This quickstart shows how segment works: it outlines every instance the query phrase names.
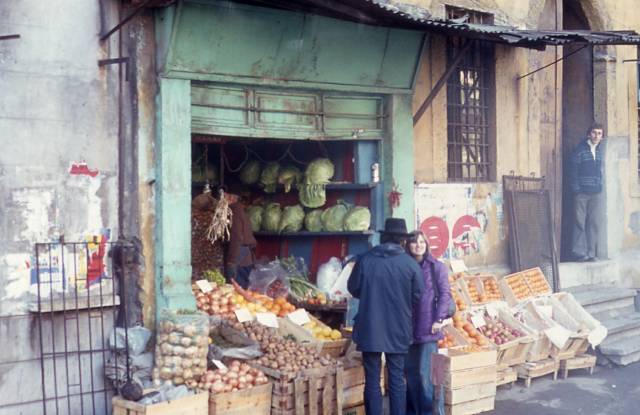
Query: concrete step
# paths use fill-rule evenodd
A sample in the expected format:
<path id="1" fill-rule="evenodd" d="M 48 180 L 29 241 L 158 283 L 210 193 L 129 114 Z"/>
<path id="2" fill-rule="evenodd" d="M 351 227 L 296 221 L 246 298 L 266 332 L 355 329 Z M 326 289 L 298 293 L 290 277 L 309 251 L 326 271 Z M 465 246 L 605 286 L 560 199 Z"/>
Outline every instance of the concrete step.
<path id="1" fill-rule="evenodd" d="M 600 352 L 606 356 L 610 360 L 614 363 L 620 365 L 627 365 L 635 362 L 640 361 L 640 335 L 635 335 L 622 340 L 611 339 L 607 338 L 599 347 Z"/>
<path id="2" fill-rule="evenodd" d="M 640 336 L 640 313 L 636 312 L 632 312 L 627 314 L 599 319 L 604 326 L 606 327 L 608 332 L 607 341 L 619 341 L 636 336 Z"/>
<path id="3" fill-rule="evenodd" d="M 635 298 L 638 292 L 633 289 L 618 287 L 608 284 L 595 284 L 591 285 L 585 285 L 572 287 L 566 290 L 572 293 L 578 302 L 590 313 L 595 316 L 599 315 L 619 309 L 620 314 L 630 312 L 635 310 Z"/>
<path id="4" fill-rule="evenodd" d="M 606 284 L 617 284 L 620 280 L 620 266 L 617 261 L 609 260 L 604 260 L 595 262 L 563 262 L 559 264 L 559 273 L 561 289 L 566 290 L 569 288 L 583 285 Z"/>

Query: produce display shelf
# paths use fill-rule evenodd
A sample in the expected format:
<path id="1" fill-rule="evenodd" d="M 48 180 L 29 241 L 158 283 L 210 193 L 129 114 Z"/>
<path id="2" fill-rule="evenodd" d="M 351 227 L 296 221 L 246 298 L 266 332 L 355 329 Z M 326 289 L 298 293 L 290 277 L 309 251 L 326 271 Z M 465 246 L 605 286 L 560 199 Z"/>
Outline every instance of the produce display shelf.
<path id="1" fill-rule="evenodd" d="M 272 237 L 280 237 L 284 236 L 289 237 L 306 237 L 329 236 L 369 236 L 374 234 L 374 231 L 368 230 L 370 231 L 353 231 L 331 232 L 312 232 L 308 231 L 290 232 L 281 232 L 283 233 L 275 232 L 259 231 L 254 233 L 255 236 Z"/>
<path id="2" fill-rule="evenodd" d="M 324 187 L 328 190 L 366 190 L 375 188 L 378 184 L 378 182 L 359 183 L 345 182 L 330 182 Z M 204 181 L 192 181 L 192 186 L 200 187 L 205 185 L 207 183 Z M 277 190 L 281 190 L 284 189 L 284 185 L 277 185 Z M 216 185 L 212 185 L 211 184 L 212 188 Z"/>

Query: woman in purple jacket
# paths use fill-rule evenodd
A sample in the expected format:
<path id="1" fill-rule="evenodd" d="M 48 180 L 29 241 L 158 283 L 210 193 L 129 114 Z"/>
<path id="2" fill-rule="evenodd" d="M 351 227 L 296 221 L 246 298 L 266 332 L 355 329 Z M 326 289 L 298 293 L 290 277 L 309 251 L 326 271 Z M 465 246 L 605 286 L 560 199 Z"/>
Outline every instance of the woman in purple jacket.
<path id="1" fill-rule="evenodd" d="M 405 362 L 405 374 L 407 382 L 407 405 L 406 414 L 411 415 L 439 415 L 444 414 L 444 403 L 441 398 L 437 409 L 433 405 L 434 387 L 431 381 L 431 355 L 437 352 L 437 341 L 444 336 L 441 332 L 442 322 L 446 318 L 452 300 L 448 278 L 448 274 L 445 264 L 437 260 L 430 254 L 425 236 L 421 231 L 414 231 L 408 242 L 407 247 L 410 255 L 418 261 L 423 275 L 425 288 L 419 303 L 414 306 L 413 320 L 414 338 Z M 437 291 L 434 287 L 434 281 L 437 286 Z M 440 297 L 436 299 L 436 291 Z"/>

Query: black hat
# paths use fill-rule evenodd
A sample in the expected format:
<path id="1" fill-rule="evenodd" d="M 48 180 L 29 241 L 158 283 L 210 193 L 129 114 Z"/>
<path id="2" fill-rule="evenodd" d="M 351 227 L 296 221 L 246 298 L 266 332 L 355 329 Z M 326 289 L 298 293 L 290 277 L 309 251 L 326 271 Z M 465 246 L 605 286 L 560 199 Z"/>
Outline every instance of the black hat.
<path id="1" fill-rule="evenodd" d="M 407 229 L 405 220 L 400 218 L 387 218 L 385 221 L 385 226 L 384 230 L 378 231 L 384 234 L 404 236 L 409 236 Z"/>

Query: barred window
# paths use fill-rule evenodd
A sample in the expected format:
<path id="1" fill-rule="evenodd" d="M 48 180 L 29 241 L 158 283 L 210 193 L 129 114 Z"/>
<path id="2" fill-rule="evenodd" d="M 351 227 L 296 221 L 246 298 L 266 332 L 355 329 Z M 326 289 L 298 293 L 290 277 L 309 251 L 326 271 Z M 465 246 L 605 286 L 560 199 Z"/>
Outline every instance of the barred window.
<path id="1" fill-rule="evenodd" d="M 449 79 L 447 84 L 448 176 L 449 181 L 470 182 L 492 180 L 493 165 L 491 159 L 493 145 L 492 141 L 495 91 L 494 82 L 495 74 L 493 45 L 481 41 L 456 38 L 447 38 L 447 60 L 452 63 L 465 42 L 472 41 L 471 45 Z M 493 20 L 492 15 L 457 8 L 447 8 L 447 17 L 458 19 L 467 15 L 467 22 L 491 24 Z"/>

